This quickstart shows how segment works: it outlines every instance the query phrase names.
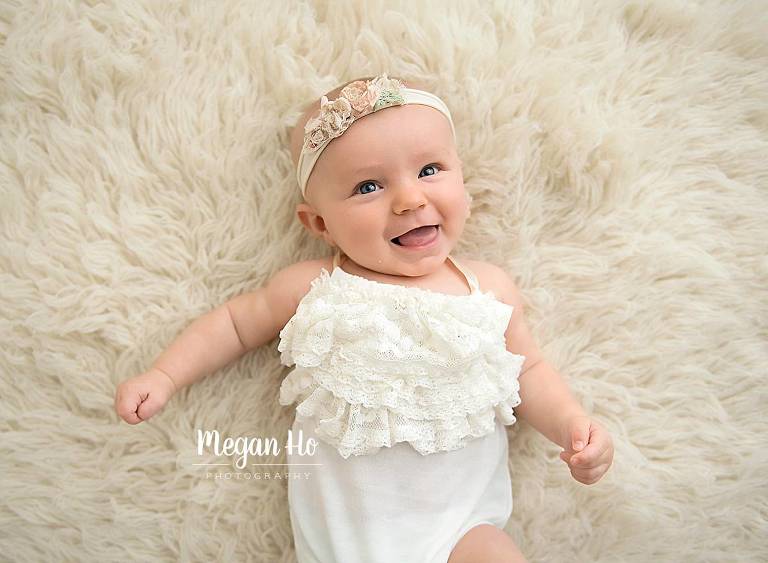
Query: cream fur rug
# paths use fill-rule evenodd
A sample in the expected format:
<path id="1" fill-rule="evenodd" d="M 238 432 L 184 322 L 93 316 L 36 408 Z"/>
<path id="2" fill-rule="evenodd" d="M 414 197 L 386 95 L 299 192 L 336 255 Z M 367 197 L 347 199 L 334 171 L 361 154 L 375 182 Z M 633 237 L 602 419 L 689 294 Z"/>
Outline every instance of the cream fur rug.
<path id="1" fill-rule="evenodd" d="M 178 394 L 156 418 L 134 427 L 119 420 L 112 406 L 117 383 L 144 370 L 191 320 L 238 294 L 256 288 L 287 263 L 330 253 L 304 232 L 293 212 L 299 196 L 287 147 L 287 129 L 306 102 L 347 79 L 379 73 L 424 79 L 452 108 L 473 209 L 459 252 L 496 263 L 511 272 L 526 295 L 529 322 L 542 347 L 592 413 L 612 430 L 616 448 L 614 468 L 591 488 L 573 481 L 555 446 L 523 423 L 510 428 L 514 510 L 507 529 L 531 562 L 768 561 L 768 439 L 766 373 L 768 362 L 768 52 L 766 6 L 760 2 L 574 2 L 366 2 L 1 1 L 0 6 L 0 154 L 1 222 L 0 552 L 7 561 L 293 561 L 285 479 L 212 479 L 196 462 L 223 459 L 196 454 L 196 429 L 216 429 L 224 436 L 285 438 L 294 412 L 277 404 L 278 386 L 288 369 L 279 364 L 277 340 Z"/>

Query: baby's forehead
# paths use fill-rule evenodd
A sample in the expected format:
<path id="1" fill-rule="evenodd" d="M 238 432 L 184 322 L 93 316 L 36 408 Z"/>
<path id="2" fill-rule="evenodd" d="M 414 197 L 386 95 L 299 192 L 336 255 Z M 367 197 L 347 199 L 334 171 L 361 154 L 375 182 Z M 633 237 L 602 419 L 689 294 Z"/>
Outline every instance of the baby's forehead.
<path id="1" fill-rule="evenodd" d="M 347 136 L 351 138 L 346 144 L 350 145 L 354 142 L 363 140 L 371 142 L 377 141 L 381 138 L 396 140 L 400 142 L 412 140 L 420 145 L 429 144 L 446 144 L 453 136 L 451 125 L 447 118 L 435 108 L 421 104 L 408 104 L 382 110 L 364 117 L 354 122 L 341 137 Z"/>
<path id="2" fill-rule="evenodd" d="M 413 104 L 385 109 L 362 118 L 355 122 L 341 135 L 330 142 L 319 160 L 330 160 L 335 170 L 352 168 L 357 169 L 361 166 L 376 164 L 380 166 L 389 158 L 409 158 L 416 160 L 430 156 L 434 158 L 453 158 L 457 151 L 450 123 L 441 112 L 428 106 Z"/>

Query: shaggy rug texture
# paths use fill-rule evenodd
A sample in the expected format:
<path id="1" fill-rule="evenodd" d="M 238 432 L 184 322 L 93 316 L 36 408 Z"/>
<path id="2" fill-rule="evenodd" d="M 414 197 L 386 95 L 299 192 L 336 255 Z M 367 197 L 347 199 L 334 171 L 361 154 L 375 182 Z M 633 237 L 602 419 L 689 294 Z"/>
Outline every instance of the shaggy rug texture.
<path id="1" fill-rule="evenodd" d="M 614 467 L 592 487 L 574 481 L 554 444 L 522 422 L 509 428 L 514 510 L 506 529 L 531 562 L 768 561 L 768 439 L 766 375 L 768 343 L 768 21 L 764 2 L 702 1 L 313 2 L 0 0 L 0 338 L 0 554 L 7 561 L 294 561 L 286 479 L 279 465 L 248 473 L 233 468 L 234 456 L 197 455 L 197 429 L 218 430 L 223 437 L 273 437 L 284 443 L 295 410 L 277 404 L 279 384 L 290 369 L 279 364 L 277 339 L 177 394 L 157 416 L 134 427 L 120 420 L 112 407 L 117 383 L 144 371 L 192 320 L 237 295 L 255 288 L 293 261 L 329 255 L 330 250 L 305 231 L 294 214 L 300 196 L 288 152 L 288 131 L 304 105 L 343 81 L 382 72 L 425 81 L 452 109 L 473 212 L 456 253 L 495 263 L 509 271 L 524 293 L 530 330 L 588 411 L 612 432 L 616 449 Z M 220 461 L 219 473 L 194 463 Z"/>

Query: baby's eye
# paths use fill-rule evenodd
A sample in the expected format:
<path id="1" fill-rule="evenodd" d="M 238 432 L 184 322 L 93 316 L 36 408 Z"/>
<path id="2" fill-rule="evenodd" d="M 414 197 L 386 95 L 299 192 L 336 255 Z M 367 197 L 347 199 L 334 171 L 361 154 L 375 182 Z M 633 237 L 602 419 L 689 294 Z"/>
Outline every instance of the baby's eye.
<path id="1" fill-rule="evenodd" d="M 439 168 L 440 167 L 436 164 L 432 164 L 425 166 L 422 170 L 422 171 L 431 169 L 435 169 L 433 173 L 426 174 L 426 176 L 436 175 Z"/>
<path id="2" fill-rule="evenodd" d="M 376 184 L 371 181 L 365 181 L 357 186 L 354 191 L 355 194 L 365 194 L 372 193 L 375 189 Z M 431 164 L 422 168 L 422 172 L 426 170 L 433 170 L 433 172 L 425 174 L 425 176 L 431 176 L 437 174 L 441 167 L 437 164 Z M 366 186 L 372 186 L 375 188 L 371 190 L 366 190 Z M 420 173 L 419 177 L 422 177 Z"/>
<path id="3" fill-rule="evenodd" d="M 356 188 L 355 192 L 358 193 L 364 194 L 368 193 L 372 193 L 375 189 L 376 184 L 373 182 L 368 181 L 363 183 L 362 183 Z M 367 186 L 372 186 L 375 188 L 367 192 L 364 188 Z"/>

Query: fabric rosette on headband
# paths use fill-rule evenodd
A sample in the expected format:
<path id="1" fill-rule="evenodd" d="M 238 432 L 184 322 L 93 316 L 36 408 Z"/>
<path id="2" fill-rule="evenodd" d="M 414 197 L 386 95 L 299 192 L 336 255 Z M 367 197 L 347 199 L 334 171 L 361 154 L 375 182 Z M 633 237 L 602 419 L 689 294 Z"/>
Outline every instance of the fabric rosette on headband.
<path id="1" fill-rule="evenodd" d="M 362 81 L 351 82 L 341 90 L 340 97 L 332 102 L 324 95 L 321 99 L 320 112 L 318 116 L 308 121 L 305 127 L 305 135 L 303 150 L 309 152 L 317 151 L 322 145 L 339 136 L 357 119 L 386 107 L 394 105 L 403 105 L 405 101 L 402 92 L 404 85 L 400 80 L 387 78 L 385 74 L 368 82 Z"/>

